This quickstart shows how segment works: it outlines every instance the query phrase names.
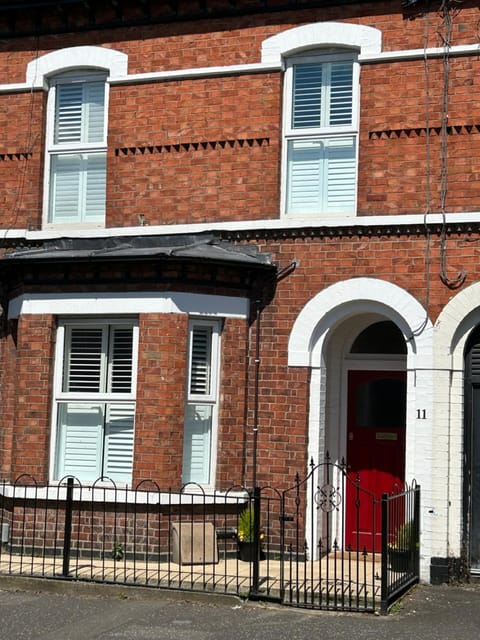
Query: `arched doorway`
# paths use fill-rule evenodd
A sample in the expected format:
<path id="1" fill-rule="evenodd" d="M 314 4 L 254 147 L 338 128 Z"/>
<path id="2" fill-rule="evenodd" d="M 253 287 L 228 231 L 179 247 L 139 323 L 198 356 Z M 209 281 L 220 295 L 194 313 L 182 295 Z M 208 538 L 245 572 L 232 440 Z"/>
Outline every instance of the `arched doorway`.
<path id="1" fill-rule="evenodd" d="M 376 551 L 381 550 L 381 533 L 379 528 L 372 532 L 373 522 L 380 523 L 380 512 L 374 520 L 371 508 L 360 510 L 360 519 L 355 504 L 356 498 L 353 489 L 356 483 L 376 497 L 403 487 L 405 478 L 406 397 L 407 393 L 405 364 L 407 351 L 404 337 L 393 321 L 382 320 L 370 324 L 355 337 L 345 363 L 347 379 L 346 444 L 346 458 L 348 474 L 353 483 L 347 483 L 345 538 L 345 546 L 359 546 L 367 549 L 373 545 Z"/>

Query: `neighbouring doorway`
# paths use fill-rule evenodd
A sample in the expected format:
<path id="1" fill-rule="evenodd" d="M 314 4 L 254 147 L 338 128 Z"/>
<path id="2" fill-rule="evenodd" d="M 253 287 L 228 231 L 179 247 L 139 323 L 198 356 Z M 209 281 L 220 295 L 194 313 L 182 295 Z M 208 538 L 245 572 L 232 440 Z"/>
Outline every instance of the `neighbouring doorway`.
<path id="1" fill-rule="evenodd" d="M 464 461 L 464 501 L 464 548 L 468 555 L 470 570 L 474 573 L 480 573 L 480 327 L 477 327 L 467 343 L 465 354 L 464 429 L 464 448 L 465 452 Z"/>

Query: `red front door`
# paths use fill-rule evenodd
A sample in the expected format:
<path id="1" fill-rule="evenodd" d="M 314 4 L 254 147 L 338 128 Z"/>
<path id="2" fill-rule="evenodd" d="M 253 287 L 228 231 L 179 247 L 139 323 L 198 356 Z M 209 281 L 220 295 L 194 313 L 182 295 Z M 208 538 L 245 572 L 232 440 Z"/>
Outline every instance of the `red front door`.
<path id="1" fill-rule="evenodd" d="M 402 487 L 404 482 L 405 433 L 406 411 L 406 373 L 397 371 L 363 371 L 348 371 L 347 442 L 347 462 L 348 476 L 351 482 L 347 482 L 345 544 L 354 548 L 381 551 L 380 504 L 375 509 L 373 500 L 369 499 L 370 494 L 379 499 L 384 492 L 389 493 Z M 356 492 L 357 479 L 362 492 Z"/>

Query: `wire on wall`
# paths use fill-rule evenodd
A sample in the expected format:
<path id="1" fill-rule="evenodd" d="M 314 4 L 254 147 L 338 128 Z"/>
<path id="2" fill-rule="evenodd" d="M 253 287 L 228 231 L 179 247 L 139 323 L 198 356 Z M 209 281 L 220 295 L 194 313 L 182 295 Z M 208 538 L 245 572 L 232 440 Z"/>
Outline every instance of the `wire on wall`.
<path id="1" fill-rule="evenodd" d="M 468 272 L 462 269 L 455 277 L 450 278 L 447 273 L 447 240 L 446 207 L 448 188 L 448 123 L 450 76 L 450 51 L 452 44 L 453 28 L 455 13 L 455 5 L 459 4 L 458 0 L 442 0 L 439 12 L 442 19 L 442 28 L 439 33 L 443 43 L 443 82 L 441 112 L 441 167 L 440 190 L 440 210 L 442 217 L 442 222 L 440 238 L 440 279 L 449 289 L 458 289 L 465 281 Z"/>

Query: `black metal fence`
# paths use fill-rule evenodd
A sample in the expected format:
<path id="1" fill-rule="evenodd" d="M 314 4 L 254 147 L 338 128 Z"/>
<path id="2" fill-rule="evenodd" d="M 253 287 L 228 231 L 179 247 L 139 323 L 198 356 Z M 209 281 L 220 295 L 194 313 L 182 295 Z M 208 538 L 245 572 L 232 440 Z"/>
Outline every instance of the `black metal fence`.
<path id="1" fill-rule="evenodd" d="M 79 580 L 182 590 L 227 593 L 255 599 L 271 599 L 291 606 L 335 610 L 385 612 L 394 600 L 418 578 L 419 538 L 419 487 L 413 487 L 395 495 L 384 496 L 380 502 L 361 487 L 359 478 L 351 479 L 342 466 L 328 461 L 312 468 L 306 479 L 296 478 L 293 487 L 284 491 L 266 486 L 250 491 L 240 486 L 207 494 L 199 485 L 189 484 L 178 491 L 162 490 L 152 481 L 144 481 L 134 488 L 119 488 L 106 477 L 87 487 L 72 477 L 52 485 L 39 484 L 30 475 L 21 475 L 14 483 L 0 482 L 0 573 L 35 577 Z M 393 549 L 409 551 L 408 560 L 395 563 Z"/>

